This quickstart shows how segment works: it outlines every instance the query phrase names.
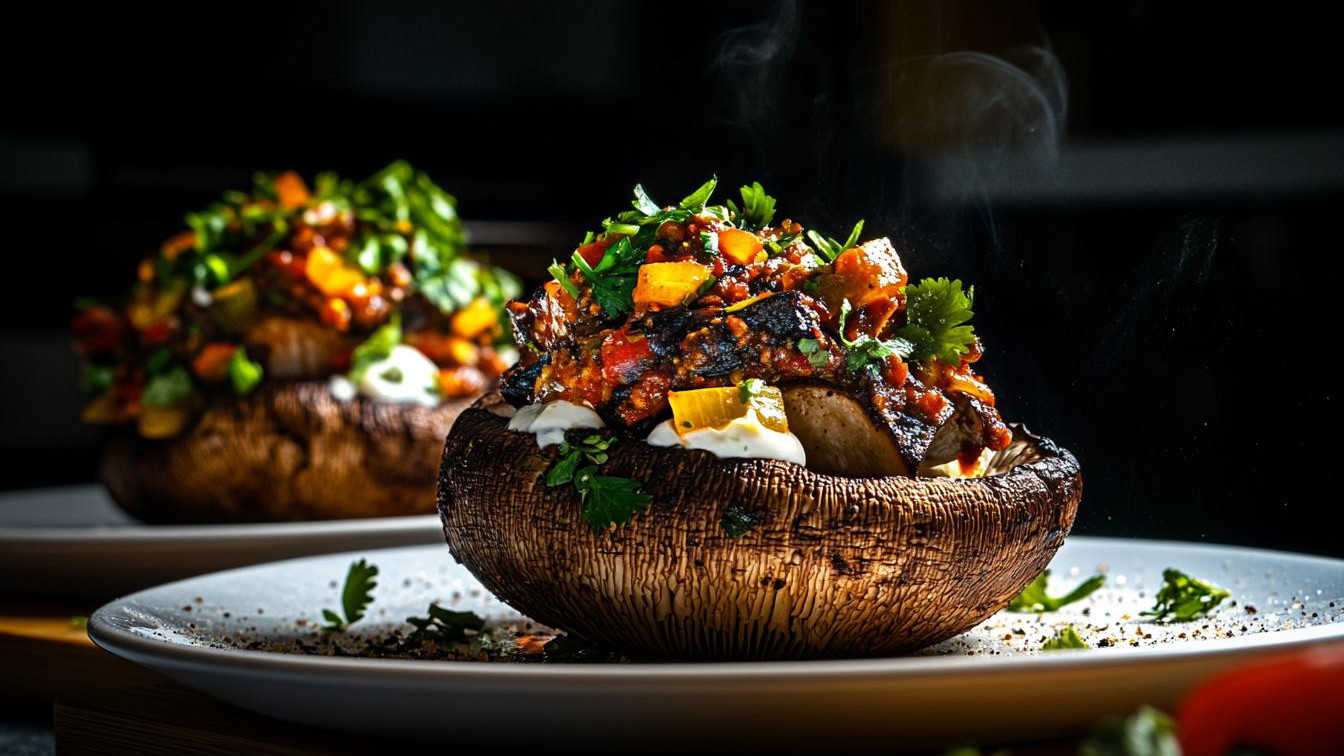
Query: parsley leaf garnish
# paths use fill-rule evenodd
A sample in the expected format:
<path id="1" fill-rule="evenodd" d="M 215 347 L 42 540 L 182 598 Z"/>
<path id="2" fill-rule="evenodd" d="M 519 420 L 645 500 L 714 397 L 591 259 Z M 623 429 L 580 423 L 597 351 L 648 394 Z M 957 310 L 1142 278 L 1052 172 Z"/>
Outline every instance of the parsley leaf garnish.
<path id="1" fill-rule="evenodd" d="M 227 374 L 236 393 L 241 396 L 249 394 L 259 383 L 262 379 L 264 370 L 261 365 L 249 358 L 244 347 L 241 345 L 236 348 L 227 365 Z"/>
<path id="2" fill-rule="evenodd" d="M 179 365 L 170 370 L 150 378 L 141 395 L 141 401 L 144 405 L 153 406 L 166 406 L 174 404 L 189 398 L 194 393 L 194 385 L 188 372 L 183 366 Z"/>
<path id="3" fill-rule="evenodd" d="M 646 216 L 652 216 L 661 212 L 662 208 L 648 196 L 642 185 L 637 184 L 634 189 L 634 199 L 631 204 L 636 210 L 642 213 Z"/>
<path id="4" fill-rule="evenodd" d="M 814 230 L 808 230 L 805 235 L 815 248 L 818 253 L 828 262 L 832 262 L 844 251 L 853 247 L 857 242 L 864 226 L 864 220 L 859 220 L 853 228 L 848 238 L 842 243 L 830 238 L 822 236 Z"/>
<path id="5" fill-rule="evenodd" d="M 681 200 L 679 206 L 683 209 L 693 212 L 698 212 L 704 209 L 717 184 L 717 177 L 715 176 L 706 182 L 690 195 Z"/>
<path id="6" fill-rule="evenodd" d="M 566 292 L 576 301 L 579 299 L 580 293 L 577 287 L 570 278 L 566 268 L 557 261 L 553 260 L 551 265 L 548 267 L 548 271 Z"/>
<path id="7" fill-rule="evenodd" d="M 350 380 L 358 385 L 365 373 L 372 364 L 390 356 L 393 348 L 402 342 L 402 333 L 399 313 L 393 313 L 389 321 L 371 334 L 368 339 L 354 349 L 351 358 Z"/>
<path id="8" fill-rule="evenodd" d="M 600 531 L 610 524 L 627 524 L 635 514 L 652 503 L 652 497 L 640 490 L 640 482 L 629 478 L 597 475 L 597 468 L 609 459 L 608 450 L 614 438 L 597 434 L 590 434 L 576 441 L 568 438 L 560 445 L 559 455 L 547 473 L 545 483 L 550 487 L 572 484 L 584 505 L 581 517 L 596 531 Z"/>
<path id="9" fill-rule="evenodd" d="M 590 466 L 577 470 L 573 482 L 585 504 L 582 517 L 594 531 L 600 531 L 612 524 L 623 525 L 629 523 L 637 513 L 647 507 L 652 501 L 652 496 L 641 491 L 639 481 L 623 477 L 596 475 L 596 467 Z"/>
<path id="10" fill-rule="evenodd" d="M 1098 574 L 1087 579 L 1063 596 L 1055 598 L 1046 594 L 1050 570 L 1045 570 L 1032 581 L 1007 607 L 1009 611 L 1032 613 L 1053 612 L 1066 605 L 1081 600 L 1102 586 L 1105 581 L 1104 575 Z"/>
<path id="11" fill-rule="evenodd" d="M 431 604 L 428 608 L 426 617 L 407 617 L 404 622 L 417 628 L 404 640 L 404 645 L 422 645 L 430 641 L 442 644 L 462 642 L 468 640 L 469 635 L 480 633 L 486 627 L 486 619 L 472 612 L 466 611 L 459 612 L 443 608 L 436 604 Z"/>
<path id="12" fill-rule="evenodd" d="M 1114 719 L 1105 722 L 1086 740 L 1079 747 L 1079 756 L 1181 756 L 1182 750 L 1176 731 L 1175 721 L 1168 715 L 1154 708 L 1143 706 L 1134 714 L 1122 720 Z"/>
<path id="13" fill-rule="evenodd" d="M 633 310 L 632 294 L 637 282 L 638 269 L 644 263 L 645 255 L 634 247 L 629 236 L 623 236 L 607 247 L 602 258 L 596 266 L 592 266 L 576 251 L 572 257 L 572 262 L 588 281 L 593 293 L 593 298 L 606 316 L 615 318 Z"/>
<path id="14" fill-rule="evenodd" d="M 699 235 L 704 252 L 712 256 L 718 256 L 720 252 L 718 244 L 718 236 L 716 232 L 708 231 L 701 231 Z"/>
<path id="15" fill-rule="evenodd" d="M 1071 649 L 1085 649 L 1090 647 L 1079 635 L 1073 625 L 1067 625 L 1052 638 L 1046 641 L 1041 647 L 1040 651 L 1053 651 Z"/>
<path id="16" fill-rule="evenodd" d="M 347 573 L 341 596 L 343 617 L 330 609 L 322 609 L 323 616 L 326 622 L 323 628 L 329 632 L 342 631 L 363 617 L 368 606 L 373 600 L 371 593 L 377 584 L 375 579 L 379 572 L 377 566 L 369 564 L 363 558 L 351 563 Z"/>
<path id="17" fill-rule="evenodd" d="M 728 506 L 721 519 L 721 526 L 730 538 L 738 538 L 748 533 L 758 525 L 761 518 L 759 514 L 746 511 L 736 504 Z"/>
<path id="18" fill-rule="evenodd" d="M 846 324 L 852 309 L 847 298 L 842 304 L 839 322 L 839 339 L 847 349 L 846 366 L 851 372 L 866 370 L 874 378 L 878 377 L 884 360 L 891 356 L 896 356 L 903 360 L 910 356 L 914 348 L 908 340 L 901 338 L 886 340 L 876 339 L 867 334 L 860 334 L 852 340 L 845 338 Z"/>
<path id="19" fill-rule="evenodd" d="M 739 227 L 749 230 L 757 231 L 767 227 L 774 216 L 775 211 L 776 199 L 765 193 L 759 182 L 754 182 L 750 185 L 739 188 L 743 203 L 740 209 L 730 198 L 727 202 L 728 206 L 736 220 Z"/>
<path id="20" fill-rule="evenodd" d="M 953 365 L 959 364 L 962 356 L 968 352 L 975 340 L 972 326 L 966 324 L 972 317 L 973 287 L 963 293 L 961 280 L 942 278 L 930 278 L 906 287 L 907 305 L 907 323 L 897 334 L 914 346 L 913 356 L 920 361 L 936 358 Z"/>
<path id="21" fill-rule="evenodd" d="M 808 357 L 808 363 L 814 367 L 820 367 L 824 366 L 829 362 L 830 356 L 829 351 L 822 349 L 818 340 L 813 338 L 801 338 L 798 342 L 798 348 L 801 353 Z"/>
<path id="22" fill-rule="evenodd" d="M 1207 616 L 1225 599 L 1230 597 L 1230 592 L 1201 579 L 1194 578 L 1183 572 L 1172 568 L 1168 568 L 1163 571 L 1164 585 L 1157 593 L 1154 608 L 1143 612 L 1142 615 L 1154 617 L 1157 622 L 1182 622 L 1189 621 Z"/>

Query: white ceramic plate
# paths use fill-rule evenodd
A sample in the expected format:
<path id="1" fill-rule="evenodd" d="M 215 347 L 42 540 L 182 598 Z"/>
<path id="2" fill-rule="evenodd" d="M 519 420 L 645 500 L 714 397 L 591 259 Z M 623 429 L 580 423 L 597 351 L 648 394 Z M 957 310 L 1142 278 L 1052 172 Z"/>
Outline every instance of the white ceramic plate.
<path id="1" fill-rule="evenodd" d="M 456 745 L 669 749 L 690 746 L 718 750 L 733 745 L 789 750 L 906 746 L 1074 733 L 1086 730 L 1103 714 L 1128 711 L 1142 702 L 1169 707 L 1190 683 L 1220 668 L 1269 652 L 1344 638 L 1344 561 L 1233 547 L 1078 537 L 1070 539 L 1054 561 L 1056 587 L 1068 586 L 1104 566 L 1109 584 L 1085 601 L 1045 617 L 1002 613 L 966 634 L 912 657 L 800 662 L 597 664 L 533 664 L 356 658 L 245 650 L 325 643 L 316 623 L 322 608 L 338 606 L 340 582 L 351 559 L 364 556 L 382 569 L 370 614 L 350 631 L 373 633 L 424 613 L 430 601 L 500 619 L 512 615 L 439 546 L 403 548 L 292 560 L 196 578 L 142 592 L 101 608 L 88 623 L 93 641 L 115 653 L 235 705 L 278 718 L 325 728 Z M 1170 565 L 1230 588 L 1236 600 L 1207 620 L 1161 627 L 1140 616 Z M 1057 627 L 1072 623 L 1096 649 L 1040 654 L 1035 650 Z"/>
<path id="2" fill-rule="evenodd" d="M 89 485 L 0 493 L 0 575 L 0 594 L 58 599 L 92 599 L 101 601 L 139 589 L 183 577 L 286 558 L 360 549 L 443 542 L 440 520 L 434 515 L 377 519 L 238 525 L 145 525 L 133 519 L 116 507 L 101 487 Z"/>

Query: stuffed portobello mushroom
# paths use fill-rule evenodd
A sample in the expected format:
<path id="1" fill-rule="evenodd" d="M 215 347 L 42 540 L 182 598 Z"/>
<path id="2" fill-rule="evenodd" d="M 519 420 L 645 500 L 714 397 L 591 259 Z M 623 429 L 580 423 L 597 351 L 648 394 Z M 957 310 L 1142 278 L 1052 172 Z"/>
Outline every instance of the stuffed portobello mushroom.
<path id="1" fill-rule="evenodd" d="M 443 451 L 438 500 L 450 551 L 490 589 L 522 613 L 599 645 L 652 656 L 751 659 L 871 655 L 911 650 L 963 632 L 1007 605 L 1047 564 L 1072 525 L 1082 491 L 1078 463 L 1066 450 L 1000 418 L 994 394 L 976 369 L 984 349 L 971 328 L 972 291 L 945 277 L 912 282 L 888 239 L 862 240 L 862 222 L 841 242 L 776 217 L 774 200 L 757 184 L 741 188 L 741 202 L 712 203 L 713 180 L 673 206 L 658 205 L 636 186 L 634 208 L 602 223 L 529 299 L 506 305 L 521 357 L 492 392 L 460 415 Z"/>
<path id="2" fill-rule="evenodd" d="M 322 173 L 310 188 L 297 173 L 258 174 L 251 190 L 229 192 L 213 207 L 185 216 L 188 227 L 140 265 L 134 289 L 125 304 L 83 304 L 73 322 L 90 398 L 83 420 L 110 428 L 100 476 L 116 502 L 142 520 L 160 522 L 265 521 L 407 515 L 433 511 L 435 477 L 443 438 L 459 412 L 490 388 L 516 358 L 501 306 L 520 291 L 516 278 L 465 254 L 466 238 L 452 197 L 403 161 L 357 183 Z"/>

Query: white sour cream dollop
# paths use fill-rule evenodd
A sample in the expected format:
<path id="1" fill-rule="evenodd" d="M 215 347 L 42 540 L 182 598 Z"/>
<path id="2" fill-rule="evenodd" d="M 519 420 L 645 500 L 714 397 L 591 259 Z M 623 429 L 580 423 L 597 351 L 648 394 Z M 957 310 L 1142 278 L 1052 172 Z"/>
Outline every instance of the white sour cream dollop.
<path id="1" fill-rule="evenodd" d="M 421 352 L 409 345 L 395 345 L 386 358 L 369 364 L 362 377 L 355 387 L 359 395 L 376 400 L 395 403 L 415 403 L 430 407 L 437 406 L 440 400 L 437 389 L 438 366 Z M 350 392 L 334 380 L 329 384 L 333 394 L 339 399 Z"/>
<path id="2" fill-rule="evenodd" d="M 574 428 L 585 428 L 600 429 L 606 426 L 593 409 L 562 400 L 542 404 L 534 404 L 518 409 L 510 420 L 507 429 L 522 432 L 529 432 L 535 434 L 540 448 L 559 444 L 564 441 L 565 431 Z"/>
<path id="3" fill-rule="evenodd" d="M 754 411 L 750 411 L 746 416 L 734 419 L 722 428 L 704 428 L 678 434 L 673 421 L 669 419 L 655 427 L 646 440 L 650 445 L 664 447 L 677 446 L 708 451 L 721 458 L 748 458 L 775 459 L 806 466 L 805 452 L 797 437 L 791 433 L 773 430 L 763 425 Z"/>

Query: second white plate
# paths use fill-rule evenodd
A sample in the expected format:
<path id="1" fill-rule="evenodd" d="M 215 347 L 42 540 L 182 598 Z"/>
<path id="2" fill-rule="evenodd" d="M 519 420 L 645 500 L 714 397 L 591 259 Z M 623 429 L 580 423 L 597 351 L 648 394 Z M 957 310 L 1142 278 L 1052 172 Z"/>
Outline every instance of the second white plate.
<path id="1" fill-rule="evenodd" d="M 90 599 L 102 601 L 136 590 L 184 577 L 281 559 L 344 551 L 444 542 L 438 516 L 227 525 L 145 525 L 119 510 L 100 486 L 89 485 L 0 493 L 0 572 L 6 575 L 0 594 L 44 599 Z"/>

